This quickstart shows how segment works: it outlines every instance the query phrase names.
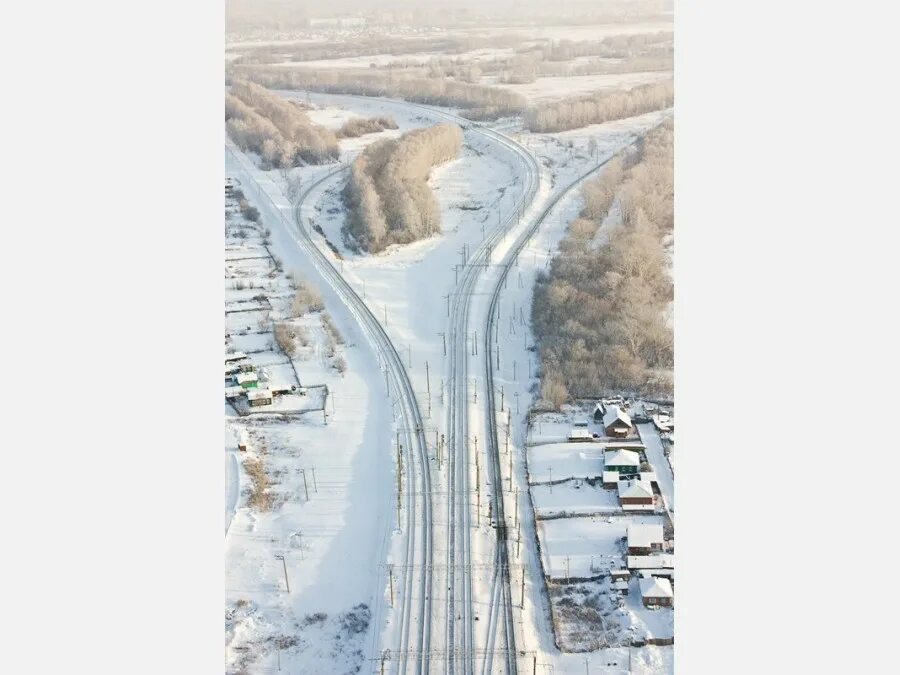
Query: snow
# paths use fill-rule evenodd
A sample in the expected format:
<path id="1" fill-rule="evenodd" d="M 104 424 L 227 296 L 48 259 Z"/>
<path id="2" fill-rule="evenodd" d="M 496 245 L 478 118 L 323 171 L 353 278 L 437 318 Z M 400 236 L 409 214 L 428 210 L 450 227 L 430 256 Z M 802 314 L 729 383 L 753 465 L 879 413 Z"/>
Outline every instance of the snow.
<path id="1" fill-rule="evenodd" d="M 245 194 L 263 214 L 263 225 L 271 228 L 271 248 L 283 261 L 285 270 L 299 270 L 321 289 L 324 303 L 347 344 L 339 349 L 349 366 L 342 377 L 324 354 L 324 331 L 310 331 L 311 348 L 297 362 L 306 384 L 326 384 L 330 391 L 327 426 L 321 414 L 279 419 L 269 414 L 226 418 L 226 428 L 249 434 L 251 448 L 239 460 L 262 458 L 270 475 L 273 509 L 257 513 L 247 505 L 248 485 L 241 484 L 225 543 L 226 657 L 229 673 L 245 667 L 252 672 L 275 671 L 278 659 L 285 672 L 326 672 L 357 669 L 375 634 L 372 628 L 382 608 L 383 568 L 379 563 L 389 561 L 392 492 L 391 407 L 384 395 L 377 360 L 352 318 L 294 242 L 292 233 L 285 230 L 272 207 L 254 195 L 248 182 L 251 175 L 263 181 L 264 173 L 226 154 L 226 174 L 240 178 Z M 231 335 L 234 346 L 252 352 L 273 339 L 268 335 Z M 271 294 L 287 287 L 280 277 L 262 291 Z M 283 566 L 274 556 L 284 554 L 291 591 L 286 593 Z M 275 352 L 249 353 L 254 362 L 273 359 Z M 274 303 L 273 319 L 289 301 L 289 294 Z M 229 499 L 234 500 L 234 476 L 229 472 L 225 479 L 232 485 Z M 321 318 L 311 315 L 303 320 L 318 327 Z M 239 293 L 226 283 L 226 298 Z M 259 236 L 244 243 L 259 245 Z M 226 501 L 226 523 L 230 505 Z M 240 242 L 228 240 L 236 248 Z"/>
<path id="2" fill-rule="evenodd" d="M 674 477 L 671 466 L 665 456 L 661 440 L 658 432 L 651 422 L 637 425 L 642 442 L 646 445 L 645 453 L 649 462 L 654 470 L 663 499 L 664 505 L 674 519 L 675 504 L 674 497 Z"/>
<path id="3" fill-rule="evenodd" d="M 295 234 L 280 218 L 290 212 L 280 171 L 265 172 L 227 157 L 226 170 L 246 183 L 252 175 L 272 199 L 255 197 L 247 183 L 245 192 L 263 214 L 264 225 L 272 228 L 272 248 L 288 270 L 299 269 L 321 288 L 327 309 L 346 338 L 347 373 L 341 378 L 315 353 L 298 365 L 305 384 L 326 382 L 333 394 L 327 427 L 317 414 L 284 421 L 265 416 L 228 420 L 267 440 L 272 471 L 279 472 L 276 496 L 283 501 L 277 511 L 261 514 L 248 511 L 242 494 L 226 539 L 226 597 L 232 617 L 227 641 L 230 668 L 238 664 L 242 645 L 257 655 L 252 668 L 275 670 L 277 656 L 270 639 L 278 635 L 295 635 L 301 642 L 281 651 L 282 666 L 289 672 L 326 672 L 357 667 L 380 644 L 394 646 L 385 564 L 398 558 L 397 537 L 391 537 L 393 506 L 392 401 L 385 395 L 377 359 L 355 322 L 294 243 Z M 522 188 L 517 159 L 468 131 L 463 156 L 434 170 L 430 179 L 442 211 L 442 234 L 371 257 L 348 252 L 339 235 L 341 217 L 337 197 L 341 176 L 324 182 L 303 206 L 303 222 L 312 217 L 345 258 L 334 262 L 383 324 L 405 362 L 426 419 L 428 436 L 445 422 L 446 367 L 440 334 L 447 329 L 446 296 L 455 288 L 454 269 L 464 245 L 471 251 L 500 213 L 506 214 Z M 565 416 L 535 424 L 525 450 L 524 417 L 531 400 L 529 312 L 534 275 L 546 265 L 579 201 L 574 196 L 563 200 L 521 255 L 501 296 L 499 343 L 504 354 L 495 385 L 505 388 L 507 406 L 514 408 L 511 447 L 516 475 L 525 476 L 519 459 L 526 452 L 532 482 L 555 480 L 602 475 L 604 443 L 565 443 L 572 421 Z M 596 139 L 599 156 L 607 156 L 659 117 L 653 115 L 552 136 L 520 135 L 520 139 L 538 154 L 544 167 L 538 199 L 521 225 L 542 208 L 552 191 L 595 162 L 585 151 L 589 138 Z M 590 568 L 590 555 L 623 555 L 610 545 L 623 538 L 628 522 L 662 522 L 659 516 L 615 516 L 612 523 L 590 518 L 541 520 L 538 528 L 548 528 L 550 565 L 557 570 L 560 556 L 569 555 L 571 571 Z M 526 606 L 522 626 L 524 644 L 559 673 L 583 671 L 584 655 L 562 654 L 554 647 L 543 609 L 530 520 L 522 513 L 523 564 L 528 561 Z M 314 94 L 308 97 L 334 125 L 347 115 L 391 114 L 403 130 L 444 120 L 421 108 L 396 102 Z M 615 493 L 569 481 L 562 485 L 534 487 L 535 508 L 549 511 L 615 506 Z M 597 672 L 615 661 L 623 674 L 630 654 L 634 673 L 671 668 L 671 648 L 606 650 L 586 656 Z M 229 298 L 247 301 L 263 286 L 267 292 L 282 292 L 285 288 L 264 273 L 265 261 L 229 262 L 234 273 L 257 284 L 256 291 L 225 288 Z M 266 348 L 272 336 L 254 333 L 259 313 L 248 312 L 232 322 L 246 333 L 232 335 L 233 346 L 250 352 Z M 478 360 L 472 359 L 471 426 L 482 438 L 484 381 Z M 472 564 L 490 565 L 494 533 L 483 516 L 472 541 Z M 369 629 L 359 635 L 345 633 L 338 618 L 361 603 L 372 609 Z M 470 328 L 481 328 L 491 279 L 497 271 L 488 267 L 473 296 Z M 380 134 L 341 142 L 345 161 Z M 292 169 L 307 184 L 336 166 Z M 318 483 L 307 502 L 300 469 L 314 469 Z M 284 573 L 275 553 L 285 553 L 292 592 L 284 592 Z M 495 261 L 514 240 L 509 233 L 495 252 Z M 473 579 L 476 599 L 484 592 L 484 579 Z M 445 513 L 446 503 L 435 497 L 435 513 Z M 430 397 L 425 382 L 425 363 L 430 365 Z M 436 486 L 444 485 L 445 469 L 434 476 Z M 321 249 L 328 251 L 320 234 L 312 235 Z M 435 542 L 447 532 L 437 523 Z M 321 621 L 313 618 L 317 611 L 328 615 Z M 578 536 L 576 522 L 588 532 Z"/>
<path id="4" fill-rule="evenodd" d="M 567 76 L 538 77 L 534 82 L 522 84 L 512 84 L 498 83 L 488 78 L 484 78 L 483 84 L 487 84 L 523 95 L 529 103 L 546 102 L 581 95 L 588 95 L 603 90 L 629 89 L 641 85 L 670 80 L 673 73 L 665 71 L 654 71 L 652 72 L 640 72 Z"/>
<path id="5" fill-rule="evenodd" d="M 628 547 L 648 548 L 653 544 L 663 544 L 663 527 L 660 525 L 651 525 L 632 523 L 627 528 Z"/>
<path id="6" fill-rule="evenodd" d="M 563 515 L 586 515 L 609 512 L 621 512 L 616 491 L 604 489 L 600 484 L 593 485 L 577 479 L 554 485 L 531 485 L 531 496 L 538 518 Z"/>
<path id="7" fill-rule="evenodd" d="M 541 541 L 545 572 L 553 578 L 562 579 L 567 577 L 567 559 L 568 563 L 568 576 L 574 578 L 586 578 L 612 568 L 621 568 L 625 566 L 625 544 L 623 540 L 627 535 L 627 526 L 632 523 L 657 524 L 661 526 L 664 522 L 662 516 L 646 515 L 642 516 L 623 516 L 562 518 L 538 521 L 538 531 Z"/>

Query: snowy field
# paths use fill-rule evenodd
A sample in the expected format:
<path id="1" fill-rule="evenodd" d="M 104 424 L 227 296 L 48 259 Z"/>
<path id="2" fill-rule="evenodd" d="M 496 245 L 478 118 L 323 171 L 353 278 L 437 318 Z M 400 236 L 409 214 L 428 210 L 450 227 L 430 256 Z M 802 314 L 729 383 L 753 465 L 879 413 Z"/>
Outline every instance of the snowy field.
<path id="1" fill-rule="evenodd" d="M 586 95 L 603 90 L 629 89 L 637 86 L 672 79 L 672 72 L 663 71 L 608 74 L 538 77 L 534 82 L 522 84 L 508 84 L 495 82 L 495 78 L 483 78 L 483 84 L 490 85 L 517 93 L 525 97 L 530 104 L 561 99 L 582 94 Z"/>
<path id="2" fill-rule="evenodd" d="M 532 483 L 545 483 L 570 478 L 594 478 L 602 476 L 604 461 L 604 445 L 599 443 L 575 443 L 564 442 L 532 446 L 527 449 L 530 479 Z"/>
<path id="3" fill-rule="evenodd" d="M 538 521 L 538 533 L 541 540 L 545 572 L 552 578 L 557 579 L 590 577 L 608 569 L 624 567 L 625 546 L 622 540 L 626 535 L 628 525 L 636 523 L 664 525 L 664 517 L 653 515 L 631 515 L 625 516 L 563 518 Z"/>
<path id="4" fill-rule="evenodd" d="M 605 512 L 621 512 L 617 491 L 604 489 L 600 483 L 593 485 L 582 480 L 576 479 L 564 483 L 553 485 L 532 485 L 530 489 L 535 511 L 538 518 L 564 515 L 581 515 Z"/>

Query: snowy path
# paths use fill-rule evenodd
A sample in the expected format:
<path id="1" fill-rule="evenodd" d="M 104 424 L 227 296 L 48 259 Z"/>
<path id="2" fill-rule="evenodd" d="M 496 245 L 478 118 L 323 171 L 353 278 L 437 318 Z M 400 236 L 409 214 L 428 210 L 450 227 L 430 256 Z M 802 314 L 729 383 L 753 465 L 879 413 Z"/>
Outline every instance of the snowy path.
<path id="1" fill-rule="evenodd" d="M 675 504 L 674 499 L 674 478 L 671 467 L 665 456 L 661 440 L 653 424 L 649 423 L 637 425 L 642 441 L 646 445 L 645 453 L 656 474 L 659 486 L 664 498 L 666 507 L 674 521 Z"/>
<path id="2" fill-rule="evenodd" d="M 236 455 L 234 451 L 230 451 L 226 453 L 225 462 L 225 533 L 226 537 L 236 510 L 240 490 L 239 477 L 239 469 Z"/>

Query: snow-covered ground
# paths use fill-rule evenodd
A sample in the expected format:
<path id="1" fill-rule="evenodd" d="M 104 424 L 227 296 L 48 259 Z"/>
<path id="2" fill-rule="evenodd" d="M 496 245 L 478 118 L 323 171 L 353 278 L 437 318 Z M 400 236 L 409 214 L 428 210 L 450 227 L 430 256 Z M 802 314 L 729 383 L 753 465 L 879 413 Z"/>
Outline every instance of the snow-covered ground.
<path id="1" fill-rule="evenodd" d="M 354 321 L 320 280 L 325 306 L 346 343 L 336 350 L 348 363 L 345 374 L 337 372 L 318 312 L 296 321 L 306 330 L 310 345 L 299 348 L 293 360 L 304 385 L 324 384 L 331 393 L 326 410 L 295 417 L 261 416 L 239 417 L 226 407 L 226 532 L 225 547 L 226 671 L 274 672 L 279 665 L 287 672 L 352 672 L 362 666 L 373 636 L 372 626 L 383 604 L 383 563 L 388 561 L 392 514 L 391 409 L 383 394 L 377 362 L 360 343 Z M 271 318 L 280 318 L 289 299 L 287 271 L 298 270 L 316 284 L 315 271 L 268 209 L 259 204 L 264 219 L 260 228 L 244 221 L 231 209 L 233 224 L 226 236 L 226 259 L 254 257 L 263 243 L 263 228 L 271 228 L 270 250 L 281 260 L 284 270 L 265 273 L 253 266 L 271 263 L 259 260 L 231 263 L 226 268 L 226 307 L 239 305 L 262 293 L 272 305 Z M 271 349 L 272 336 L 250 321 L 254 333 L 232 333 L 229 348 L 248 352 L 252 361 L 285 357 Z M 261 461 L 269 478 L 270 510 L 260 510 L 250 505 L 251 481 L 246 470 L 235 472 L 234 461 Z M 226 175 L 246 181 L 246 169 L 226 156 Z M 248 452 L 236 451 L 237 437 L 248 440 Z M 235 289 L 238 280 L 254 288 Z M 289 377 L 282 369 L 277 377 Z M 237 327 L 226 322 L 229 332 Z"/>
<path id="2" fill-rule="evenodd" d="M 602 512 L 621 512 L 617 491 L 603 488 L 600 483 L 592 484 L 579 479 L 575 479 L 561 484 L 532 485 L 530 489 L 532 498 L 537 516 L 542 517 L 562 515 L 578 515 Z"/>
<path id="3" fill-rule="evenodd" d="M 377 360 L 350 316 L 321 281 L 326 307 L 346 340 L 347 372 L 343 378 L 312 362 L 302 378 L 330 385 L 329 426 L 314 416 L 296 424 L 260 424 L 252 429 L 271 438 L 271 453 L 292 452 L 274 460 L 287 492 L 281 515 L 260 517 L 239 504 L 227 538 L 228 600 L 233 622 L 229 644 L 235 647 L 250 644 L 257 654 L 256 667 L 274 669 L 278 656 L 271 643 L 281 633 L 299 636 L 300 643 L 281 651 L 282 664 L 288 671 L 331 672 L 335 661 L 348 670 L 370 656 L 381 635 L 390 646 L 384 565 L 391 559 L 393 510 L 391 402 L 385 398 Z M 523 186 L 516 158 L 466 132 L 467 148 L 461 158 L 434 171 L 431 182 L 442 208 L 442 235 L 376 256 L 354 255 L 342 248 L 345 260 L 334 260 L 383 324 L 405 362 L 426 419 L 427 435 L 444 430 L 446 375 L 441 335 L 447 331 L 447 295 L 455 289 L 455 266 L 465 245 L 471 252 L 499 214 L 506 214 Z M 545 268 L 565 229 L 580 207 L 575 194 L 560 203 L 522 253 L 501 296 L 498 340 L 504 354 L 494 384 L 505 389 L 507 405 L 514 410 L 512 446 L 517 483 L 524 493 L 525 416 L 532 397 L 534 355 L 528 325 L 534 274 Z M 547 137 L 521 133 L 519 139 L 538 154 L 543 167 L 539 198 L 523 224 L 541 209 L 552 192 L 654 122 L 647 115 L 633 120 L 592 127 L 592 131 Z M 558 652 L 546 616 L 533 537 L 525 535 L 535 531 L 524 510 L 527 492 L 519 501 L 524 547 L 521 558 L 528 572 L 521 642 L 524 649 L 538 651 L 538 663 L 551 665 L 556 673 L 582 673 L 585 656 Z M 405 103 L 311 94 L 309 100 L 323 108 L 313 113 L 324 123 L 338 126 L 347 115 L 392 114 L 403 131 L 444 120 Z M 334 194 L 342 179 L 338 176 L 313 192 L 304 205 L 302 217 L 321 225 L 331 243 L 339 247 L 340 210 Z M 596 458 L 581 458 L 571 474 L 602 462 L 602 444 L 564 444 L 570 421 L 548 422 L 529 442 L 554 441 L 559 453 L 596 452 Z M 272 224 L 272 249 L 283 259 L 285 270 L 299 269 L 315 281 L 318 274 L 294 244 L 291 229 Z M 631 650 L 632 672 L 671 672 L 671 648 L 649 647 Z M 286 185 L 280 171 L 261 172 L 229 162 L 225 168 L 240 176 L 252 171 L 277 202 L 262 213 L 288 212 L 287 200 L 277 192 Z M 586 655 L 592 672 L 626 672 L 627 650 L 605 650 Z M 485 516 L 473 543 L 472 564 L 490 564 L 493 535 Z M 483 428 L 483 376 L 472 360 L 472 429 Z M 315 468 L 319 487 L 306 503 L 299 468 Z M 473 297 L 473 316 L 484 317 L 488 277 Z M 341 625 L 360 625 L 346 614 L 365 619 L 361 603 L 371 610 L 370 628 L 356 634 Z M 533 480 L 541 482 L 541 445 L 528 450 Z M 307 184 L 335 165 L 291 170 Z M 286 552 L 292 593 L 282 592 L 283 570 L 273 554 Z M 258 336 L 247 334 L 243 349 L 266 347 Z M 347 140 L 342 146 L 345 161 L 360 150 Z M 512 242 L 512 233 L 498 246 L 495 261 Z M 589 138 L 597 142 L 596 157 L 586 155 Z M 230 663 L 237 663 L 240 650 L 229 647 Z M 339 654 L 334 634 L 347 644 Z M 321 249 L 327 248 L 320 235 L 313 234 Z M 434 479 L 439 487 L 445 479 L 440 471 Z M 366 144 L 381 135 L 361 137 Z M 481 329 L 478 320 L 469 329 Z"/>
<path id="4" fill-rule="evenodd" d="M 664 517 L 653 515 L 630 515 L 624 516 L 559 518 L 538 521 L 538 533 L 541 540 L 545 572 L 555 579 L 578 578 L 590 577 L 608 569 L 623 568 L 625 548 L 622 540 L 626 535 L 628 525 L 635 523 L 664 525 Z"/>
<path id="5" fill-rule="evenodd" d="M 674 519 L 675 503 L 674 496 L 674 477 L 670 463 L 666 459 L 659 433 L 653 424 L 647 423 L 638 425 L 639 432 L 642 440 L 646 447 L 645 452 L 648 460 L 654 469 L 663 499 L 666 507 Z"/>
<path id="6" fill-rule="evenodd" d="M 538 77 L 534 82 L 522 84 L 508 84 L 495 82 L 495 78 L 483 78 L 483 84 L 488 84 L 520 94 L 530 103 L 535 103 L 555 100 L 583 94 L 587 95 L 604 89 L 629 89 L 639 85 L 672 79 L 672 72 L 654 71 L 651 72 L 637 72 L 606 74 Z"/>

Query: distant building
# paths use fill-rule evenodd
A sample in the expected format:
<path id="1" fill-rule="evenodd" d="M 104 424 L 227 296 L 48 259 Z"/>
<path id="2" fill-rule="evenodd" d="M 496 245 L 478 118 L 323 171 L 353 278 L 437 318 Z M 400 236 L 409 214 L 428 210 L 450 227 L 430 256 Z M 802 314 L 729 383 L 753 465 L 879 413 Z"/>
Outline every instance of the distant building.
<path id="1" fill-rule="evenodd" d="M 625 437 L 630 434 L 633 428 L 632 422 L 628 414 L 623 411 L 618 405 L 610 405 L 606 409 L 603 419 L 603 425 L 605 433 L 608 437 L 619 438 Z"/>
<path id="2" fill-rule="evenodd" d="M 266 405 L 271 405 L 273 402 L 272 392 L 268 389 L 259 389 L 259 388 L 247 393 L 248 402 L 251 407 L 256 407 Z"/>
<path id="3" fill-rule="evenodd" d="M 673 599 L 674 595 L 671 583 L 668 578 L 661 578 L 649 576 L 639 580 L 643 605 L 650 608 L 655 607 L 671 607 L 673 603 Z"/>
<path id="4" fill-rule="evenodd" d="M 628 555 L 647 555 L 656 552 L 662 552 L 664 541 L 663 525 L 659 524 L 646 524 L 632 523 L 627 526 L 627 535 Z"/>

